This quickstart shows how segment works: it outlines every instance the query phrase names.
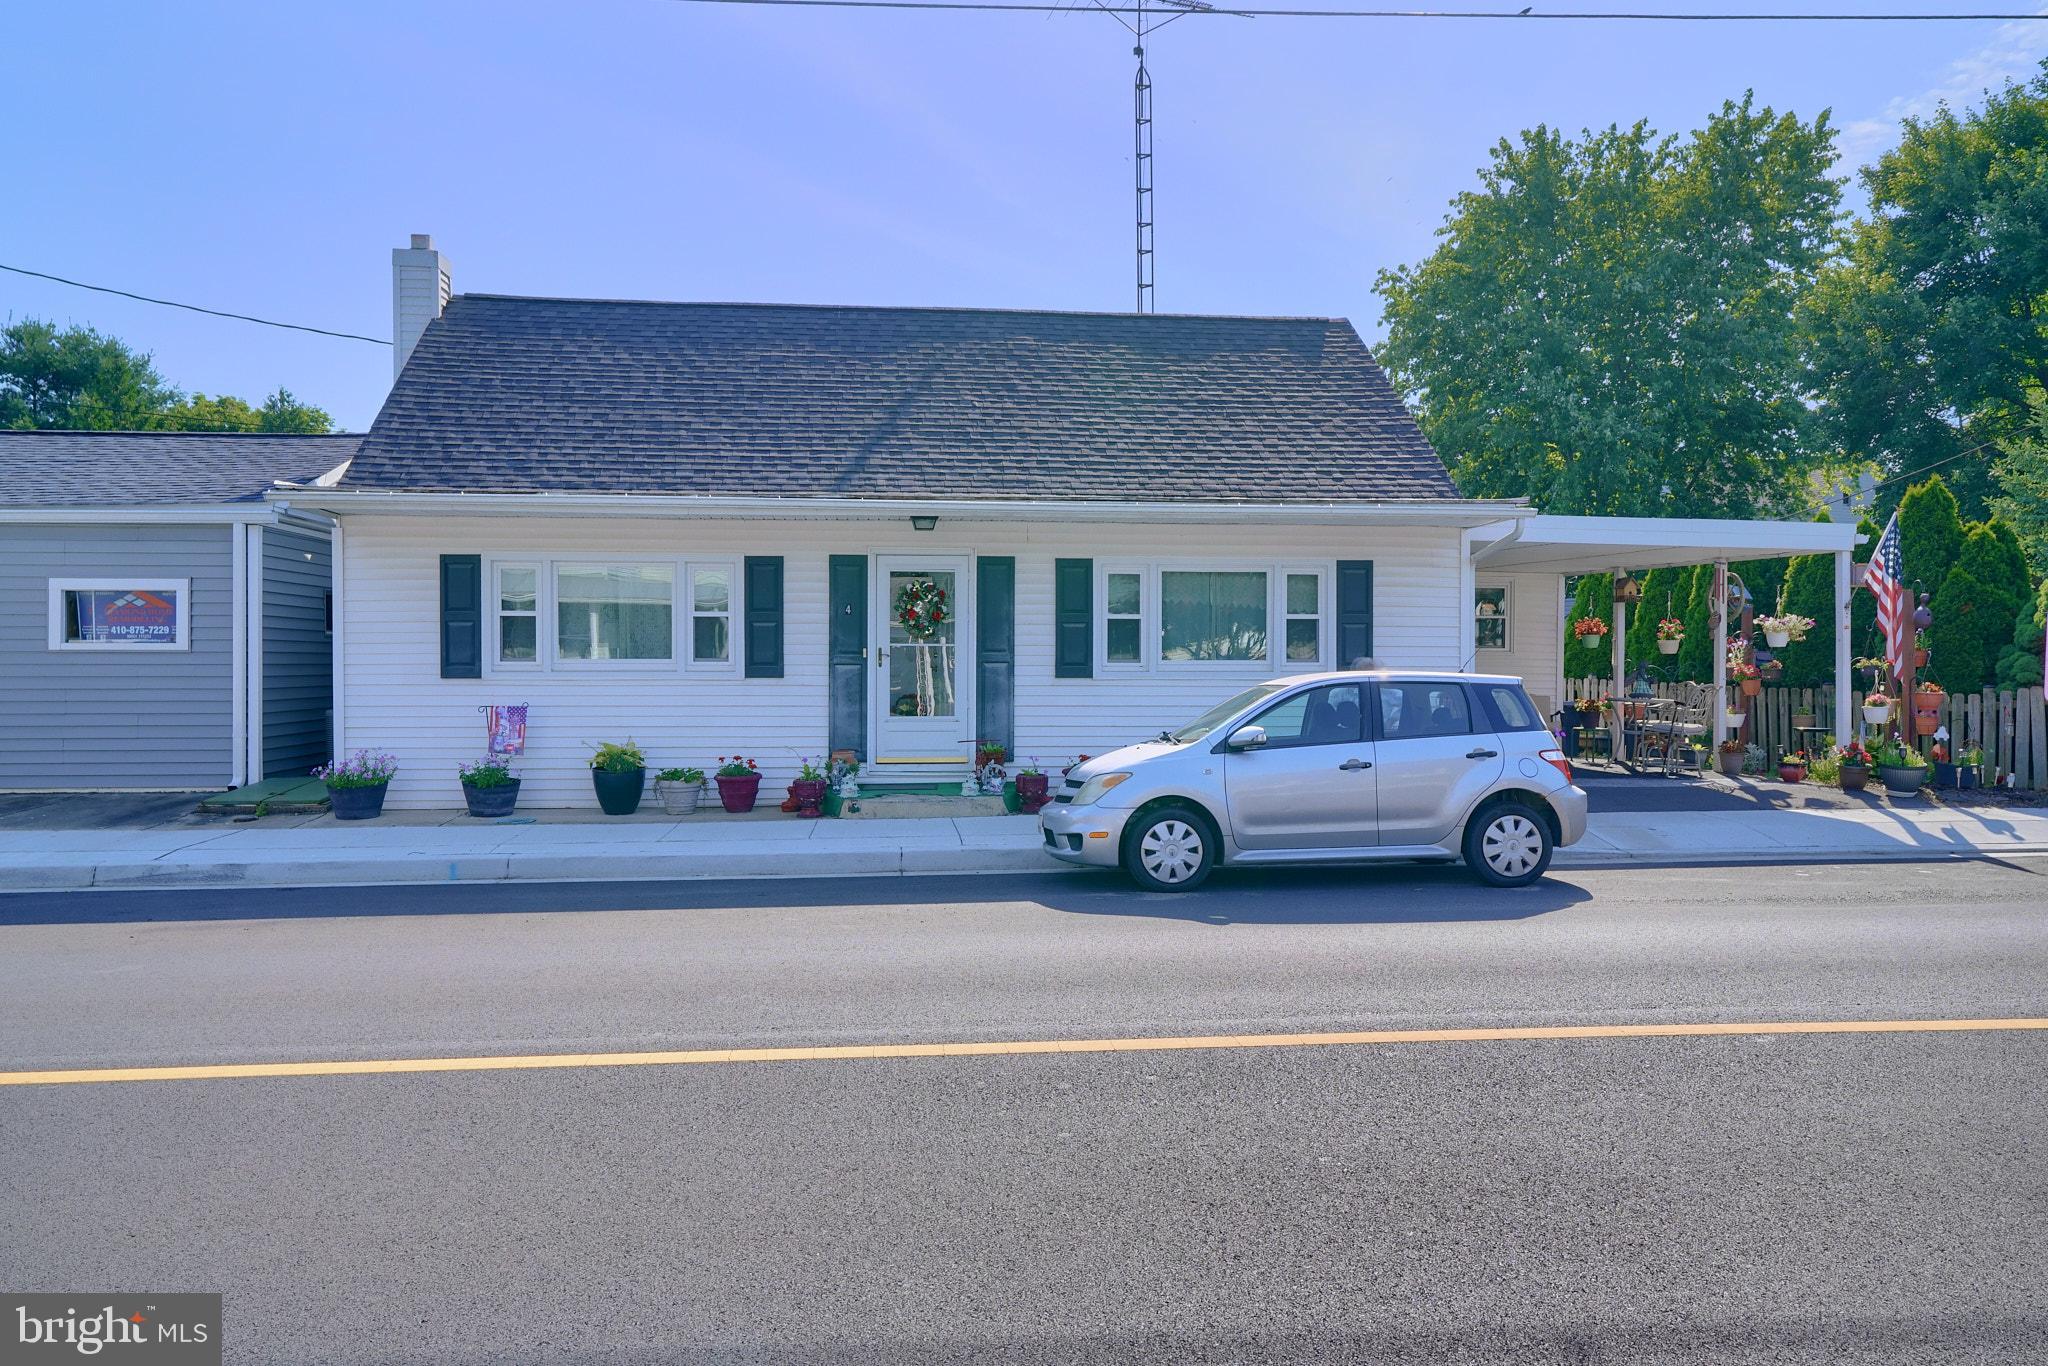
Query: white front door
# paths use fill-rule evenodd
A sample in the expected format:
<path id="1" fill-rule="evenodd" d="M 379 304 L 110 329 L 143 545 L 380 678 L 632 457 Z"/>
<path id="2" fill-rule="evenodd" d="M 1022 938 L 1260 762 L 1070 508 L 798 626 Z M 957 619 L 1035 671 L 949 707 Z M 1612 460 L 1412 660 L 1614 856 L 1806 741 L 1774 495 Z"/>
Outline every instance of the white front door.
<path id="1" fill-rule="evenodd" d="M 972 768 L 971 641 L 970 556 L 942 555 L 877 555 L 874 579 L 877 652 L 874 703 L 874 763 L 900 768 L 945 768 L 964 777 Z"/>

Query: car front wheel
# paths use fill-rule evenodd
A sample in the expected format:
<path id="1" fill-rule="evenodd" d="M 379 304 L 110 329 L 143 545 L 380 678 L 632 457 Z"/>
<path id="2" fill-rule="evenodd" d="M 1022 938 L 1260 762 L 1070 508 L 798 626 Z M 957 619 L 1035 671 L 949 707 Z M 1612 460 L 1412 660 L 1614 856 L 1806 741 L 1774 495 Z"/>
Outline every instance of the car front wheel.
<path id="1" fill-rule="evenodd" d="M 1467 826 L 1462 847 L 1465 863 L 1480 880 L 1497 887 L 1524 887 L 1541 877 L 1552 859 L 1554 844 L 1549 826 L 1542 814 L 1521 803 L 1503 803 L 1481 811 Z"/>
<path id="2" fill-rule="evenodd" d="M 1201 884 L 1212 870 L 1218 853 L 1206 823 L 1195 812 L 1178 806 L 1159 808 L 1133 820 L 1124 840 L 1123 865 L 1128 875 L 1144 890 L 1163 892 L 1189 891 Z"/>

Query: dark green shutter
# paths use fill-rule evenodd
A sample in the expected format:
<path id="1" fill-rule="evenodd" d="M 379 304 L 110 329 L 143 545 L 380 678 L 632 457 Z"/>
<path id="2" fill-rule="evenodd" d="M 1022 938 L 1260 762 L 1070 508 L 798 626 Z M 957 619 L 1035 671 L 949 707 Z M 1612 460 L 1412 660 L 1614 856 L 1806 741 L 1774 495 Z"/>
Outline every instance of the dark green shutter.
<path id="1" fill-rule="evenodd" d="M 867 647 L 866 556 L 857 555 L 830 555 L 828 582 L 828 615 L 829 750 L 849 750 L 863 761 L 867 760 Z"/>
<path id="2" fill-rule="evenodd" d="M 750 556 L 744 559 L 745 604 L 745 677 L 782 677 L 784 673 L 784 562 L 782 557 Z"/>
<path id="3" fill-rule="evenodd" d="M 477 555 L 441 555 L 439 563 L 441 611 L 440 651 L 441 678 L 480 678 L 482 647 L 482 602 L 481 557 Z"/>
<path id="4" fill-rule="evenodd" d="M 978 739 L 1012 749 L 1014 736 L 1014 668 L 1015 558 L 984 556 L 977 558 L 976 637 Z"/>
<path id="5" fill-rule="evenodd" d="M 1061 558 L 1055 561 L 1055 676 L 1063 678 L 1092 678 L 1093 646 L 1093 584 L 1092 559 Z"/>
<path id="6" fill-rule="evenodd" d="M 1335 611 L 1336 667 L 1349 668 L 1356 660 L 1373 658 L 1373 562 L 1368 560 L 1339 560 L 1336 565 Z"/>

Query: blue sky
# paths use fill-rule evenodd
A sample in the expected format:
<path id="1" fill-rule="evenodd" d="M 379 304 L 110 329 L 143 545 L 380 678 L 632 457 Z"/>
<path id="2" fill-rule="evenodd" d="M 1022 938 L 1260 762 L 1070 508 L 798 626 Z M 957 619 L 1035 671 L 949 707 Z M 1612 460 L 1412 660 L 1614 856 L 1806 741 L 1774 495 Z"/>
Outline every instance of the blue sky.
<path id="1" fill-rule="evenodd" d="M 1127 309 L 1131 295 L 1131 41 L 1110 17 L 925 14 L 700 6 L 669 1 L 127 4 L 79 2 L 14 10 L 0 116 L 14 134 L 0 207 L 0 262 L 217 307 L 384 337 L 390 332 L 389 251 L 413 231 L 434 233 L 461 290 L 612 297 Z M 1680 132 L 1747 87 L 1778 109 L 1833 110 L 1852 166 L 1884 147 L 1897 118 L 2026 72 L 2048 49 L 2048 25 L 1671 25 L 1244 19 L 1195 16 L 1154 38 L 1158 174 L 1158 298 L 1161 311 L 1344 315 L 1376 335 L 1375 270 L 1426 255 L 1451 195 L 1469 186 L 1495 140 L 1541 121 L 1574 130 L 1639 119 Z M 178 386 L 257 398 L 282 384 L 361 429 L 390 383 L 386 349 L 207 319 L 0 273 L 0 316 L 89 323 L 148 350 Z M 1940 8 L 1942 0 L 1805 1 L 1796 8 Z"/>

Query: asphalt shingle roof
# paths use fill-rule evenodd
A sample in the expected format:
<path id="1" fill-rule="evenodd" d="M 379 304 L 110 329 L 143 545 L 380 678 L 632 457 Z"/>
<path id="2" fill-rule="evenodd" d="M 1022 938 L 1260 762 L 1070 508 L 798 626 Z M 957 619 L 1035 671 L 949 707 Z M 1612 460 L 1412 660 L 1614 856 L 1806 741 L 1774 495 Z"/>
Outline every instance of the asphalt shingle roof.
<path id="1" fill-rule="evenodd" d="M 425 332 L 340 487 L 423 491 L 644 493 L 805 497 L 1127 499 L 1192 502 L 1366 501 L 1457 497 L 1446 471 L 1350 324 L 1344 320 L 573 300 L 459 295 Z"/>
<path id="2" fill-rule="evenodd" d="M 37 508 L 212 505 L 260 499 L 275 481 L 308 482 L 350 459 L 363 438 L 361 433 L 316 436 L 218 433 L 38 431 L 0 430 L 0 507 Z"/>

